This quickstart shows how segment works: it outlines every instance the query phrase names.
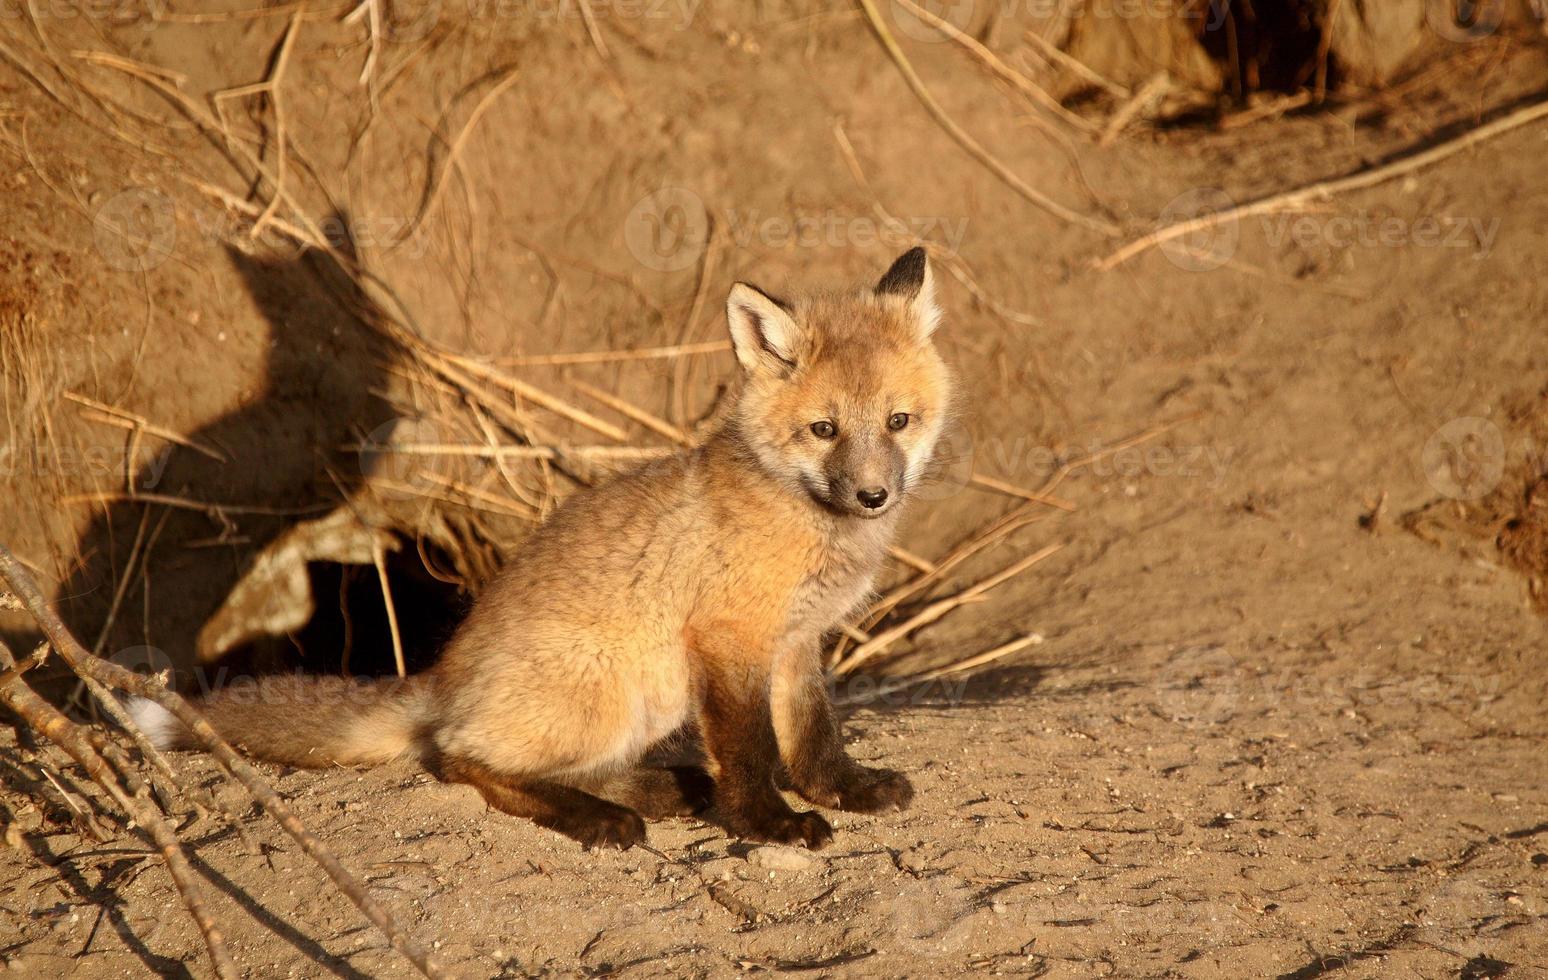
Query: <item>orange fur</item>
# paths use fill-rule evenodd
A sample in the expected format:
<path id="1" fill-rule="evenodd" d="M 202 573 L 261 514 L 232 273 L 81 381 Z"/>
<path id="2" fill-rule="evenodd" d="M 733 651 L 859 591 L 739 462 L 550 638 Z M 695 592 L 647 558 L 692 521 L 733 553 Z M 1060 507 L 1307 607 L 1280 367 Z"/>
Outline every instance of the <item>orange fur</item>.
<path id="1" fill-rule="evenodd" d="M 692 452 L 640 468 L 570 499 L 529 541 L 484 594 L 401 710 L 374 708 L 368 723 L 343 723 L 312 752 L 298 752 L 294 730 L 316 730 L 285 711 L 225 710 L 220 695 L 206 703 L 215 726 L 259 756 L 366 761 L 398 753 L 408 743 L 446 778 L 475 784 L 492 804 L 594 844 L 630 845 L 644 834 L 637 814 L 601 797 L 612 779 L 662 785 L 630 777 L 649 748 L 690 727 L 701 733 L 715 772 L 714 801 L 731 830 L 749 837 L 822 845 L 832 833 L 819 815 L 793 812 L 774 788 L 777 775 L 812 802 L 863 810 L 907 803 L 911 791 L 901 774 L 861 768 L 845 756 L 824 687 L 818 653 L 821 638 L 860 611 L 884 560 L 902 505 L 924 471 L 948 411 L 951 381 L 929 338 L 938 318 L 929 266 L 917 249 L 900 258 L 876 289 L 800 299 L 787 305 L 739 283 L 728 300 L 728 317 L 743 376 L 738 401 L 721 428 Z"/>

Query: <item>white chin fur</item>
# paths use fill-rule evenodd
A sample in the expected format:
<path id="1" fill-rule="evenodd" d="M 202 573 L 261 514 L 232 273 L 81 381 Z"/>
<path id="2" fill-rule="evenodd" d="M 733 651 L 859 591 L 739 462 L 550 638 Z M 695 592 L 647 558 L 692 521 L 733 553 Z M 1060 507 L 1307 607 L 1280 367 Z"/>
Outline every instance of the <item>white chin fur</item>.
<path id="1" fill-rule="evenodd" d="M 125 707 L 131 719 L 157 748 L 169 748 L 174 744 L 178 723 L 174 715 L 166 709 L 153 701 L 142 698 L 134 698 Z"/>

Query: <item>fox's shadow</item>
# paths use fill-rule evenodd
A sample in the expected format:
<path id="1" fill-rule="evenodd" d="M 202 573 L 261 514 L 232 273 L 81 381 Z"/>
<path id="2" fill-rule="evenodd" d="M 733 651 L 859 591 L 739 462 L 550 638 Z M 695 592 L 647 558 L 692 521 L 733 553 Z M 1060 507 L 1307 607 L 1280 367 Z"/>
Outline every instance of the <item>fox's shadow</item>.
<path id="1" fill-rule="evenodd" d="M 149 435 L 133 480 L 136 495 L 157 495 L 156 504 L 124 499 L 105 505 L 78 541 L 76 569 L 60 587 L 56 601 L 62 618 L 83 643 L 130 667 L 173 665 L 187 684 L 185 671 L 198 665 L 195 638 L 265 547 L 294 522 L 334 508 L 363 479 L 358 460 L 340 448 L 393 417 L 391 406 L 376 393 L 385 387 L 386 367 L 398 354 L 381 325 L 381 317 L 334 258 L 310 248 L 287 259 L 259 258 L 228 248 L 229 257 L 268 328 L 264 370 L 250 400 L 187 436 L 192 442 L 216 451 L 222 459 L 180 445 L 154 444 Z M 247 652 L 226 667 L 244 670 L 274 669 L 273 655 Z"/>

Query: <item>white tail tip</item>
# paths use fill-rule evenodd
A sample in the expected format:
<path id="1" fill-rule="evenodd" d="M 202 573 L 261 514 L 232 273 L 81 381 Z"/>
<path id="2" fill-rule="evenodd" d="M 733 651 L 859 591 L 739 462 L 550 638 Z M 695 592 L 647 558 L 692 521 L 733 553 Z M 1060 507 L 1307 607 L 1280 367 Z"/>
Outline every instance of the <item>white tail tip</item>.
<path id="1" fill-rule="evenodd" d="M 127 703 L 126 708 L 131 720 L 147 737 L 154 746 L 163 749 L 172 748 L 176 741 L 176 734 L 180 726 L 175 716 L 169 711 L 155 702 L 144 698 L 135 698 Z"/>

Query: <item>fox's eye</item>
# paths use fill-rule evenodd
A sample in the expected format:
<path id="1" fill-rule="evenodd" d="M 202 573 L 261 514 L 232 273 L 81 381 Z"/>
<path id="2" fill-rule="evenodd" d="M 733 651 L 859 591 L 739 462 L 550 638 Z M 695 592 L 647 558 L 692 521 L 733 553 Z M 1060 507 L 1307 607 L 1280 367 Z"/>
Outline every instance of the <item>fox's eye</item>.
<path id="1" fill-rule="evenodd" d="M 910 421 L 910 414 L 899 412 L 891 415 L 888 421 L 888 428 L 893 431 L 897 431 L 906 427 Z"/>
<path id="2" fill-rule="evenodd" d="M 832 421 L 826 420 L 820 420 L 809 425 L 811 432 L 820 439 L 828 440 L 834 438 L 836 434 L 836 427 Z"/>

